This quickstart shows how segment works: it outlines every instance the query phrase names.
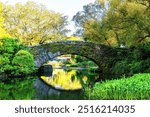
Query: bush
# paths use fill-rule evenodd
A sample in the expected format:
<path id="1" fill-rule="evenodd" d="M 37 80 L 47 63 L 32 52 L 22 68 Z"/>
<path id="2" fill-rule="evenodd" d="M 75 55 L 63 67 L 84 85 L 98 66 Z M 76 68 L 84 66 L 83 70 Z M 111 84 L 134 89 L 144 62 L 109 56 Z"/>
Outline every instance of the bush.
<path id="1" fill-rule="evenodd" d="M 0 75 L 2 74 L 6 74 L 8 78 L 9 77 L 13 77 L 17 75 L 17 76 L 20 75 L 26 75 L 31 73 L 34 72 L 35 68 L 35 66 L 34 61 L 32 56 L 29 52 L 28 48 L 23 45 L 21 45 L 17 39 L 7 38 L 2 38 L 4 39 L 0 39 Z"/>
<path id="2" fill-rule="evenodd" d="M 150 99 L 150 74 L 146 73 L 148 74 L 144 73 L 146 74 L 135 74 L 134 76 L 126 78 L 122 77 L 124 78 L 117 80 L 112 80 L 106 81 L 101 83 L 101 82 L 96 83 L 93 88 L 90 92 L 90 99 L 104 99 L 119 100 L 140 99 Z M 88 95 L 89 95 L 89 91 L 88 91 L 85 96 L 89 98 Z"/>
<path id="3" fill-rule="evenodd" d="M 145 73 L 150 72 L 150 67 L 149 69 L 150 63 L 150 58 L 149 60 L 150 50 L 150 43 L 147 43 L 147 44 L 136 46 L 138 47 L 132 47 L 128 49 L 126 54 L 120 51 L 120 53 L 118 53 L 118 58 L 117 58 L 113 61 L 113 65 L 111 65 L 112 67 L 111 66 L 112 71 L 110 71 L 114 74 L 118 74 L 122 75 L 123 74 L 128 75 L 132 75 L 136 73 Z"/>
<path id="4" fill-rule="evenodd" d="M 128 73 L 128 69 L 129 71 L 128 66 L 128 62 L 125 60 L 123 61 L 116 62 L 116 63 L 113 68 L 112 71 L 113 73 L 118 74 L 123 74 Z"/>
<path id="5" fill-rule="evenodd" d="M 14 56 L 12 54 L 19 50 L 19 43 L 17 39 L 7 38 L 2 38 L 4 39 L 0 39 L 0 53 L 3 54 L 4 54 L 8 57 Z"/>
<path id="6" fill-rule="evenodd" d="M 14 73 L 12 74 L 17 75 L 21 75 L 19 74 L 23 75 L 27 75 L 30 74 L 35 70 L 35 66 L 33 57 L 28 51 L 24 50 L 22 50 L 18 51 L 15 55 L 15 56 L 12 61 L 12 65 L 14 66 Z"/>

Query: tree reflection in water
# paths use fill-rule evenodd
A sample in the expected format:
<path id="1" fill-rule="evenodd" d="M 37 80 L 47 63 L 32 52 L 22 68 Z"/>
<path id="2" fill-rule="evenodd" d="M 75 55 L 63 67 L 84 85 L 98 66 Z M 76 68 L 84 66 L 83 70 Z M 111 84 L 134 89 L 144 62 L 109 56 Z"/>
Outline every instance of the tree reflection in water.
<path id="1" fill-rule="evenodd" d="M 97 69 L 97 66 L 95 66 L 96 64 L 92 62 L 92 64 L 91 65 L 91 61 L 87 61 L 87 59 L 83 57 L 79 57 L 74 55 L 73 57 L 70 55 L 64 55 L 66 56 L 61 56 L 55 60 L 51 61 L 50 61 L 46 64 L 49 64 L 53 66 L 53 75 L 51 77 L 41 76 L 41 79 L 46 83 L 51 86 L 57 88 L 55 89 L 72 90 L 78 90 L 84 88 L 84 86 L 87 86 L 91 84 L 98 78 L 99 78 L 99 75 L 90 70 L 91 68 L 96 69 Z M 75 65 L 72 67 L 67 65 Z M 80 59 L 80 62 L 77 62 L 77 60 L 79 61 Z M 76 60 L 75 58 L 76 56 Z M 68 59 L 69 58 L 71 59 Z"/>
<path id="2" fill-rule="evenodd" d="M 58 89 L 71 90 L 81 89 L 82 87 L 82 85 L 79 79 L 77 78 L 76 74 L 76 70 L 66 71 L 62 69 L 54 69 L 53 75 L 54 76 L 50 77 L 41 76 L 42 81 L 43 80 L 48 84 Z"/>

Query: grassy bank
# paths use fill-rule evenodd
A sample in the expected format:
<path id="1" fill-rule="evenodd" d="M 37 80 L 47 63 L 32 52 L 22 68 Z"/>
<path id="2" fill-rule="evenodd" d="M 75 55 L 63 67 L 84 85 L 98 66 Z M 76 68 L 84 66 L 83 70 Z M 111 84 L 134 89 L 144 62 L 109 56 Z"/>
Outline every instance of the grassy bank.
<path id="1" fill-rule="evenodd" d="M 137 100 L 146 99 L 150 99 L 150 73 L 146 73 L 142 74 L 135 74 L 134 76 L 125 78 L 123 77 L 122 79 L 116 80 L 109 80 L 101 83 L 99 82 L 94 85 L 93 89 L 86 89 L 85 96 L 87 99 L 104 100 Z"/>

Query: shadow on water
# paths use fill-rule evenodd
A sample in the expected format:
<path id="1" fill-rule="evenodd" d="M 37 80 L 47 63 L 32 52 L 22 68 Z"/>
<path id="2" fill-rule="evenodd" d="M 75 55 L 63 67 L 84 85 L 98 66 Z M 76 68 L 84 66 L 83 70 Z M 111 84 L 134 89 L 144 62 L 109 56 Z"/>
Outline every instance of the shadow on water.
<path id="1" fill-rule="evenodd" d="M 50 99 L 55 100 L 59 99 L 58 100 L 62 99 L 64 100 L 73 99 L 77 100 L 75 99 L 82 99 L 82 94 L 83 90 L 82 89 L 78 90 L 67 90 L 57 89 L 50 85 L 49 85 L 46 83 L 40 78 L 38 78 L 35 83 L 34 86 L 36 90 L 36 98 L 39 99 L 45 100 Z"/>
<path id="2" fill-rule="evenodd" d="M 58 68 L 60 69 L 54 69 L 49 71 L 52 72 L 53 70 L 53 73 L 51 77 L 50 78 L 48 73 L 48 79 L 50 79 L 51 81 L 52 78 L 57 81 L 58 79 L 56 78 L 63 79 L 63 75 L 58 73 L 60 72 L 63 72 L 68 74 L 69 73 L 73 70 L 75 70 L 75 74 L 71 75 L 70 79 L 73 80 L 76 78 L 79 80 L 82 85 L 82 88 L 78 89 L 68 89 L 57 87 L 54 86 L 59 84 L 56 83 L 55 85 L 51 85 L 51 84 L 44 80 L 40 77 L 37 79 L 34 86 L 36 90 L 36 98 L 39 99 L 45 100 L 49 99 L 54 100 L 80 100 L 85 98 L 83 96 L 85 88 L 92 88 L 96 82 L 103 82 L 103 81 L 117 77 L 109 74 L 102 74 L 98 72 L 99 71 L 95 69 L 93 72 L 93 70 L 74 68 L 74 69 L 72 68 L 67 70 L 62 69 Z M 59 74 L 58 77 L 57 74 Z M 83 81 L 86 80 L 86 82 Z"/>
<path id="3" fill-rule="evenodd" d="M 48 77 L 48 79 L 52 79 L 53 78 L 55 82 L 56 80 L 56 86 L 58 81 L 58 80 L 65 79 L 66 81 L 67 77 L 68 76 L 63 76 L 61 73 L 69 75 L 70 79 L 70 81 L 74 81 L 77 80 L 81 83 L 82 87 L 81 88 L 73 89 L 69 89 L 68 87 L 67 91 L 65 88 L 57 88 L 53 85 L 52 85 L 41 78 L 41 76 L 37 79 L 34 86 L 36 90 L 36 95 L 37 99 L 53 99 L 51 100 L 60 99 L 64 99 L 62 100 L 69 99 L 83 99 L 82 95 L 84 91 L 85 86 L 88 87 L 86 86 L 92 87 L 89 85 L 93 85 L 95 82 L 99 77 L 100 76 L 96 73 L 93 73 L 93 70 L 91 71 L 87 69 L 81 68 L 72 68 L 65 70 L 67 69 L 62 69 L 58 68 L 60 69 L 55 69 L 47 71 L 46 69 L 46 72 L 51 72 L 49 73 L 45 73 Z M 70 82 L 68 82 L 68 86 L 69 85 L 72 83 Z M 74 74 L 69 74 L 71 73 L 73 73 Z M 43 72 L 42 70 L 41 73 Z M 49 75 L 52 74 L 51 76 Z M 48 67 L 47 65 L 46 67 Z M 66 82 L 65 84 L 67 84 Z M 72 71 L 74 72 L 71 72 Z"/>

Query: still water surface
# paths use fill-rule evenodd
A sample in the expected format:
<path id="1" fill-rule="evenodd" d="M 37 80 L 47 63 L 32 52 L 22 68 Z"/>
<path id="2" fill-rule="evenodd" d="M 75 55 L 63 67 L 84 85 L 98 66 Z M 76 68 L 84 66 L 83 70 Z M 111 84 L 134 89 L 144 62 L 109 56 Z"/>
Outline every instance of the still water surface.
<path id="1" fill-rule="evenodd" d="M 97 73 L 94 73 L 94 67 L 92 70 L 85 68 L 77 68 L 73 67 L 75 68 L 70 68 L 66 70 L 67 69 L 53 69 L 53 73 L 51 77 L 42 76 L 36 81 L 35 85 L 37 92 L 37 97 L 41 99 L 63 99 L 61 98 L 66 99 L 72 97 L 72 96 L 78 99 L 80 99 L 80 95 L 82 95 L 82 91 L 83 93 L 85 87 L 92 87 L 90 86 L 94 85 L 95 81 L 98 80 L 99 76 Z M 64 97 L 67 96 L 69 97 Z"/>

